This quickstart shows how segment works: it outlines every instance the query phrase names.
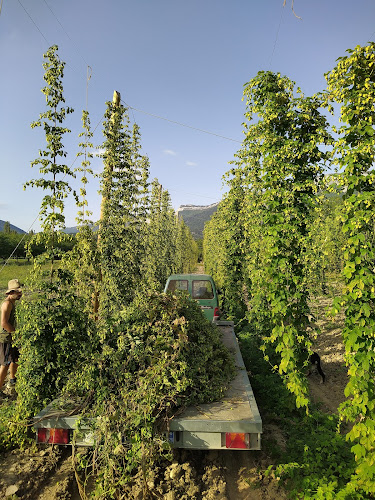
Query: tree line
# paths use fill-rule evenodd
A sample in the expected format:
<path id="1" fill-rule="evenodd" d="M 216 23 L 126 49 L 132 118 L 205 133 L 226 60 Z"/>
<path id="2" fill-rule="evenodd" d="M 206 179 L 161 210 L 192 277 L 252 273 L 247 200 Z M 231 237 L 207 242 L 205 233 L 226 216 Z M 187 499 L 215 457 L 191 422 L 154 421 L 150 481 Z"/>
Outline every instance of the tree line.
<path id="1" fill-rule="evenodd" d="M 8 233 L 4 232 L 0 232 L 0 259 L 6 260 L 10 257 L 17 259 L 23 259 L 30 258 L 30 254 L 28 257 L 28 248 L 31 255 L 34 257 L 41 254 L 45 251 L 45 247 L 43 244 L 39 244 L 32 242 L 33 234 L 23 234 L 13 231 Z M 62 236 L 62 240 L 61 245 L 64 252 L 72 250 L 75 243 L 75 236 L 66 234 L 67 235 Z"/>

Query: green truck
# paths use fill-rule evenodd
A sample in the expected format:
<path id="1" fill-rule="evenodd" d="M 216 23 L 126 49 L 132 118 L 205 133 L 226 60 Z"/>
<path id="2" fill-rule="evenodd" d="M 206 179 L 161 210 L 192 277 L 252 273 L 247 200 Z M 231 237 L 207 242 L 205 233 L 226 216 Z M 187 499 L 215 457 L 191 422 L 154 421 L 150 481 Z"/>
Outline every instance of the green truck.
<path id="1" fill-rule="evenodd" d="M 217 290 L 214 282 L 211 276 L 200 274 L 177 274 L 169 276 L 165 286 L 164 293 L 169 291 L 173 292 L 177 290 L 187 292 L 198 303 L 207 319 L 210 321 L 215 321 L 219 319 L 220 314 Z"/>
<path id="2" fill-rule="evenodd" d="M 204 313 L 209 320 L 214 322 L 221 332 L 223 342 L 233 354 L 237 370 L 236 376 L 230 385 L 223 399 L 216 402 L 189 407 L 176 417 L 171 420 L 169 427 L 165 432 L 168 440 L 173 448 L 195 449 L 238 450 L 260 450 L 261 446 L 262 422 L 235 334 L 233 322 L 220 320 L 217 292 L 214 282 L 210 276 L 204 275 L 185 274 L 169 276 L 165 291 L 185 290 L 193 299 L 198 301 Z M 52 403 L 34 417 L 34 426 L 37 443 L 74 444 L 80 446 L 92 446 L 94 442 L 94 437 L 89 425 L 85 426 L 81 423 L 78 431 L 78 423 L 79 415 L 72 415 L 64 409 L 57 409 L 56 404 Z"/>

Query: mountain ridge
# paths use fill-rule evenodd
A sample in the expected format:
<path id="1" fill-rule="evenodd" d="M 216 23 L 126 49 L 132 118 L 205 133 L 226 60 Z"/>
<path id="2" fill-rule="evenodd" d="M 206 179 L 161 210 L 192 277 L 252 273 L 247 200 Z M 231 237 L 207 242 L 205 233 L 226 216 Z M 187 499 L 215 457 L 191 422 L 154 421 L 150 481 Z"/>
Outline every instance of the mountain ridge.
<path id="1" fill-rule="evenodd" d="M 189 228 L 195 240 L 203 238 L 203 232 L 205 223 L 209 221 L 214 213 L 215 213 L 220 202 L 216 202 L 209 205 L 182 205 L 176 210 L 177 215 L 183 219 L 185 223 Z"/>
<path id="2" fill-rule="evenodd" d="M 217 209 L 219 202 L 208 205 L 197 205 L 191 204 L 181 205 L 176 211 L 177 216 L 182 218 L 187 226 L 188 226 L 192 234 L 195 239 L 203 239 L 203 231 L 205 223 L 208 222 Z M 73 226 L 64 228 L 64 232 L 68 234 L 74 234 L 78 232 L 77 226 Z M 25 234 L 25 231 L 10 223 L 10 230 L 18 233 Z M 0 220 L 0 231 L 3 231 L 6 221 Z M 96 225 L 93 229 L 97 229 Z"/>
<path id="3" fill-rule="evenodd" d="M 26 231 L 25 231 L 14 225 L 10 223 L 10 230 L 22 234 L 26 234 Z M 0 232 L 2 232 L 7 221 L 0 220 Z"/>

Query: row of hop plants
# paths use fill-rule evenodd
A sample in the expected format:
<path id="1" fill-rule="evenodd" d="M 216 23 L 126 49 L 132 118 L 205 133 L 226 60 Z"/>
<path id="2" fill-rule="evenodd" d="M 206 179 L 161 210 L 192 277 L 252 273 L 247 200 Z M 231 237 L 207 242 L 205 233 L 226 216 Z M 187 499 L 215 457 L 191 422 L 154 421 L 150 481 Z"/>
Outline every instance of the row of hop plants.
<path id="1" fill-rule="evenodd" d="M 104 120 L 103 171 L 101 178 L 102 212 L 98 233 L 94 231 L 87 202 L 87 184 L 91 175 L 92 137 L 88 112 L 84 110 L 81 149 L 82 163 L 75 171 L 59 162 L 66 157 L 62 139 L 69 131 L 62 123 L 73 110 L 65 105 L 63 86 L 64 63 L 59 59 L 57 46 L 52 46 L 44 56 L 46 109 L 32 126 L 42 127 L 46 133 L 47 147 L 32 164 L 39 165 L 40 178 L 27 182 L 26 187 L 40 187 L 46 192 L 42 201 L 41 218 L 42 232 L 36 235 L 30 244 L 42 243 L 47 251 L 33 260 L 33 269 L 25 286 L 24 298 L 18 308 L 18 327 L 15 341 L 21 352 L 17 377 L 18 397 L 14 414 L 8 426 L 12 443 L 24 446 L 30 443 L 30 421 L 35 414 L 59 395 L 63 401 L 73 400 L 82 417 L 94 417 L 94 431 L 97 436 L 94 465 L 96 488 L 92 496 L 99 498 L 117 498 L 138 473 L 146 486 L 148 470 L 158 461 L 170 458 L 170 450 L 164 434 L 169 420 L 178 409 L 195 402 L 206 402 L 220 397 L 235 369 L 231 357 L 220 341 L 219 333 L 203 316 L 197 305 L 183 296 L 167 296 L 161 292 L 169 273 L 190 272 L 197 263 L 197 246 L 184 222 L 175 216 L 168 193 L 156 179 L 149 183 L 149 160 L 141 151 L 139 127 L 130 125 L 127 111 L 116 94 L 112 102 L 108 102 Z M 74 248 L 68 252 L 62 250 L 65 202 L 69 194 L 74 194 L 78 205 L 78 232 Z M 74 193 L 68 183 L 78 172 L 82 176 L 80 193 Z M 76 467 L 85 468 L 81 460 Z M 149 494 L 145 485 L 145 497 Z"/>
<path id="2" fill-rule="evenodd" d="M 308 414 L 310 405 L 306 375 L 307 354 L 312 352 L 312 343 L 318 333 L 309 306 L 312 295 L 328 292 L 327 275 L 340 272 L 344 292 L 334 300 L 331 315 L 343 311 L 345 315 L 343 338 L 349 382 L 345 390 L 346 400 L 339 409 L 339 418 L 352 424 L 347 438 L 351 443 L 356 465 L 345 487 L 322 483 L 314 498 L 372 498 L 375 493 L 375 366 L 374 347 L 375 331 L 374 240 L 375 191 L 374 174 L 375 140 L 375 113 L 373 104 L 375 95 L 375 43 L 358 46 L 339 59 L 334 69 L 326 74 L 327 89 L 312 97 L 305 96 L 288 77 L 270 72 L 260 72 L 243 87 L 246 106 L 243 144 L 226 176 L 228 191 L 204 232 L 204 258 L 206 269 L 223 289 L 225 309 L 234 318 L 247 319 L 265 357 L 282 378 L 288 390 L 294 395 L 296 406 L 305 408 Z M 340 108 L 339 126 L 330 126 L 327 110 L 333 114 Z"/>

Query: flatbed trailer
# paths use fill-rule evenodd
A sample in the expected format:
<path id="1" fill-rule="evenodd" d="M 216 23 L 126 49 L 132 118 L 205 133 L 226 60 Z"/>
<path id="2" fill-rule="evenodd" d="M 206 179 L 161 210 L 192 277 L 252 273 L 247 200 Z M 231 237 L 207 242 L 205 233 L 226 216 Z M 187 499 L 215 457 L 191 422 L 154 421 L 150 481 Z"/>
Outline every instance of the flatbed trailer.
<path id="1" fill-rule="evenodd" d="M 223 399 L 217 402 L 188 407 L 180 414 L 171 420 L 166 434 L 170 443 L 173 448 L 196 449 L 215 449 L 260 450 L 261 446 L 262 422 L 235 334 L 233 322 L 219 320 L 214 323 L 221 329 L 223 342 L 234 355 L 237 372 L 235 377 L 230 384 Z M 52 402 L 34 418 L 34 426 L 37 442 L 64 444 L 74 444 L 78 446 L 94 446 L 95 437 L 88 423 L 81 425 L 78 431 L 78 415 L 69 415 L 66 411 L 56 409 Z"/>
<path id="2" fill-rule="evenodd" d="M 262 422 L 236 337 L 234 331 L 233 322 L 219 321 L 215 322 L 222 332 L 222 339 L 227 348 L 234 353 L 237 372 L 224 397 L 221 401 L 188 407 L 182 414 L 171 420 L 170 425 L 171 436 L 170 441 L 173 447 L 196 449 L 244 449 L 259 450 L 261 445 Z"/>

